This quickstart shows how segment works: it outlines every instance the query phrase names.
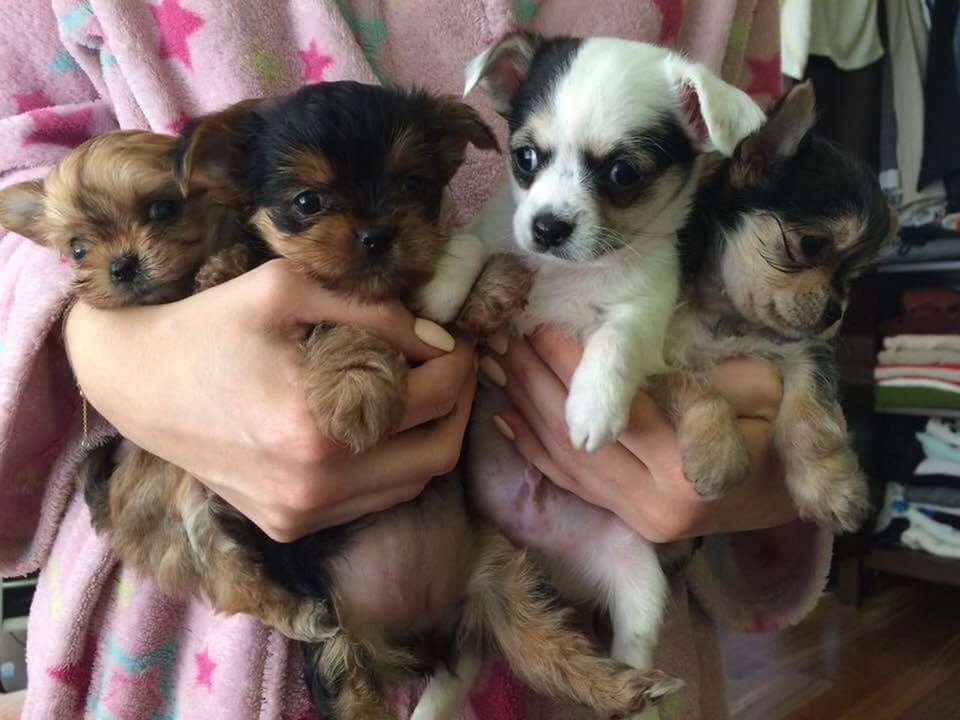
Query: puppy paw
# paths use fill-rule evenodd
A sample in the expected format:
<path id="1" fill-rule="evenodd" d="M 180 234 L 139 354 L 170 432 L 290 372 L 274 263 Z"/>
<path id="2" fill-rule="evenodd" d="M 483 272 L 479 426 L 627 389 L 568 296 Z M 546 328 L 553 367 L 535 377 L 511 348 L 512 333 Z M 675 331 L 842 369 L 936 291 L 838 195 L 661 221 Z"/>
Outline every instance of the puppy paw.
<path id="1" fill-rule="evenodd" d="M 595 378 L 588 367 L 582 364 L 574 374 L 566 404 L 566 421 L 570 435 L 571 445 L 578 450 L 583 449 L 591 453 L 616 439 L 625 428 L 628 420 L 631 397 L 629 393 L 619 392 L 609 378 Z"/>
<path id="2" fill-rule="evenodd" d="M 684 681 L 658 670 L 640 670 L 633 669 L 624 672 L 624 693 L 627 704 L 622 713 L 612 716 L 616 718 L 648 718 L 652 716 L 645 712 L 685 687 Z"/>
<path id="3" fill-rule="evenodd" d="M 720 497 L 728 486 L 742 480 L 749 470 L 750 457 L 745 439 L 740 431 L 729 405 L 722 401 L 701 403 L 690 408 L 677 423 L 678 442 L 683 462 L 684 474 L 700 496 L 707 500 Z"/>
<path id="4" fill-rule="evenodd" d="M 859 529 L 867 518 L 871 508 L 868 482 L 854 453 L 846 446 L 830 454 L 805 462 L 791 462 L 787 474 L 787 481 L 801 517 L 812 521 L 837 533 L 853 532 Z"/>
<path id="5" fill-rule="evenodd" d="M 197 273 L 194 282 L 196 292 L 200 292 L 211 287 L 221 284 L 238 276 L 250 269 L 253 263 L 252 255 L 248 247 L 241 243 L 237 243 L 210 257 Z"/>
<path id="6" fill-rule="evenodd" d="M 345 326 L 328 329 L 316 329 L 307 342 L 307 398 L 310 409 L 319 427 L 327 436 L 356 453 L 369 449 L 394 432 L 402 420 L 405 409 L 405 390 L 408 367 L 402 356 L 369 331 Z"/>
<path id="7" fill-rule="evenodd" d="M 483 338 L 491 336 L 508 328 L 512 321 L 526 306 L 534 275 L 515 255 L 499 254 L 491 257 L 467 298 L 455 322 L 455 330 L 473 337 Z"/>
<path id="8" fill-rule="evenodd" d="M 422 288 L 413 304 L 418 313 L 442 325 L 450 323 L 462 309 L 470 292 L 482 270 L 487 251 L 482 241 L 478 238 L 468 234 L 462 234 L 451 239 L 444 255 L 440 260 L 432 279 Z"/>

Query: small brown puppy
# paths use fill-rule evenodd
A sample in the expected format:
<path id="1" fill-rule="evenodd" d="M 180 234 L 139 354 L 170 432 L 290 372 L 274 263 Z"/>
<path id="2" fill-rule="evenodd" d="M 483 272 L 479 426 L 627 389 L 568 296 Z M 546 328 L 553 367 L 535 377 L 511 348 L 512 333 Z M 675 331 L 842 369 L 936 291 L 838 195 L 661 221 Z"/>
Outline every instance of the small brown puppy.
<path id="1" fill-rule="evenodd" d="M 830 342 L 839 328 L 853 280 L 875 262 L 897 226 L 873 172 L 852 153 L 813 134 L 815 99 L 810 83 L 796 86 L 771 113 L 765 125 L 740 143 L 732 159 L 719 161 L 706 180 L 684 236 L 688 280 L 684 300 L 673 319 L 668 350 L 670 365 L 699 371 L 721 360 L 743 355 L 770 359 L 781 373 L 785 393 L 774 427 L 774 444 L 790 491 L 801 515 L 837 531 L 852 531 L 861 524 L 869 507 L 866 481 L 850 443 L 837 395 L 836 369 Z M 677 424 L 685 472 L 704 497 L 716 497 L 746 472 L 749 459 L 731 407 L 700 374 L 679 372 L 661 378 L 654 390 Z"/>
<path id="2" fill-rule="evenodd" d="M 568 613 L 545 590 L 536 563 L 467 511 L 459 478 L 453 473 L 436 478 L 416 500 L 285 545 L 269 540 L 185 472 L 139 451 L 125 458 L 109 480 L 108 522 L 118 554 L 173 594 L 202 591 L 219 611 L 250 613 L 295 639 L 318 643 L 305 649 L 315 698 L 343 719 L 379 720 L 394 716 L 388 702 L 390 686 L 440 667 L 418 719 L 447 717 L 459 701 L 448 689 L 446 666 L 462 674 L 476 673 L 483 651 L 500 651 L 519 675 L 541 691 L 577 701 L 605 714 L 634 712 L 678 687 L 661 673 L 636 671 L 606 658 L 568 623 Z M 476 238 L 448 235 L 445 188 L 462 163 L 468 143 L 485 150 L 497 147 L 492 133 L 470 108 L 452 99 L 350 83 L 327 83 L 306 87 L 286 98 L 245 102 L 199 121 L 186 130 L 175 169 L 186 198 L 205 197 L 244 213 L 271 251 L 290 259 L 325 286 L 360 301 L 398 299 L 439 322 L 455 318 L 484 260 Z M 304 343 L 305 391 L 320 427 L 353 451 L 366 449 L 394 431 L 402 415 L 407 362 L 372 333 L 349 327 L 317 327 Z M 522 308 L 530 276 L 501 262 L 488 266 L 461 315 L 461 325 L 493 329 L 509 322 L 511 311 Z M 245 270 L 243 260 L 217 271 L 220 277 Z"/>
<path id="3" fill-rule="evenodd" d="M 141 131 L 116 131 L 88 140 L 65 157 L 45 179 L 16 184 L 0 190 L 0 224 L 58 252 L 74 264 L 77 295 L 94 306 L 107 307 L 161 303 L 183 298 L 193 291 L 196 272 L 233 231 L 230 211 L 197 197 L 185 202 L 173 178 L 173 154 L 179 141 L 176 137 Z"/>

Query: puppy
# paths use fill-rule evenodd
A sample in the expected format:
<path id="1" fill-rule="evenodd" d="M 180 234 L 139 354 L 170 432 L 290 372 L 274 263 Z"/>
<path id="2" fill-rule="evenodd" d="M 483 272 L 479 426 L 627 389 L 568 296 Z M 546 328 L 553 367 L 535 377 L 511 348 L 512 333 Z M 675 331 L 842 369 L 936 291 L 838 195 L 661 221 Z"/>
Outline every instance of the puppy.
<path id="1" fill-rule="evenodd" d="M 219 611 L 250 613 L 292 638 L 304 641 L 309 679 L 318 705 L 343 719 L 392 718 L 388 693 L 394 684 L 439 668 L 416 718 L 447 718 L 462 699 L 453 678 L 475 676 L 482 651 L 499 651 L 532 686 L 607 714 L 633 712 L 676 688 L 673 680 L 656 672 L 640 672 L 607 659 L 569 625 L 566 610 L 552 599 L 534 563 L 501 535 L 468 514 L 457 475 L 439 476 L 418 499 L 286 545 L 271 541 L 183 471 L 140 451 L 123 460 L 110 480 L 109 523 L 118 555 L 175 595 L 203 592 Z M 470 108 L 452 99 L 344 82 L 308 86 L 285 98 L 244 102 L 200 120 L 185 131 L 174 169 L 185 198 L 204 197 L 242 213 L 273 253 L 288 258 L 323 285 L 358 301 L 402 300 L 433 319 L 455 317 L 483 261 L 469 251 L 479 240 L 448 235 L 445 188 L 462 162 L 468 144 L 491 151 L 498 146 L 490 130 Z M 407 362 L 378 338 L 358 328 L 320 326 L 304 341 L 305 393 L 318 424 L 349 451 L 363 450 L 395 431 L 402 415 Z M 523 287 L 502 291 L 521 275 L 504 273 L 497 298 L 466 304 L 475 323 L 489 306 L 522 306 Z M 485 271 L 478 284 L 492 287 L 496 278 Z M 452 466 L 439 458 L 438 475 Z M 470 278 L 466 288 L 457 288 L 457 278 Z"/>
<path id="2" fill-rule="evenodd" d="M 721 160 L 704 181 L 690 224 L 683 233 L 689 279 L 684 301 L 672 322 L 668 352 L 672 366 L 701 370 L 720 360 L 744 355 L 768 358 L 778 367 L 784 383 L 783 400 L 774 424 L 774 446 L 783 466 L 786 482 L 801 516 L 838 531 L 851 531 L 860 526 L 868 509 L 868 486 L 849 442 L 837 394 L 836 371 L 830 342 L 839 328 L 853 280 L 878 259 L 896 224 L 874 173 L 850 152 L 811 133 L 816 118 L 813 86 L 802 83 L 788 93 L 761 128 L 739 144 L 732 158 Z M 744 474 L 749 462 L 733 411 L 700 374 L 673 372 L 652 388 L 676 423 L 687 476 L 703 497 L 715 497 Z"/>
<path id="3" fill-rule="evenodd" d="M 499 249 L 502 238 L 513 238 L 513 249 L 537 270 L 528 306 L 516 321 L 519 332 L 527 334 L 543 323 L 560 326 L 584 342 L 584 355 L 572 378 L 565 412 L 572 447 L 594 451 L 617 437 L 624 428 L 636 390 L 666 368 L 663 352 L 680 285 L 677 232 L 687 221 L 703 163 L 701 149 L 711 146 L 727 154 L 763 121 L 763 113 L 745 94 L 672 52 L 646 44 L 606 38 L 547 38 L 515 32 L 493 46 L 468 65 L 466 91 L 479 84 L 508 123 L 510 153 L 508 186 L 477 223 L 477 232 Z M 594 602 L 611 611 L 614 634 L 611 656 L 638 668 L 651 667 L 667 585 L 653 546 L 611 514 L 557 488 L 533 470 L 493 431 L 490 417 L 504 402 L 494 393 L 484 393 L 473 423 L 468 464 L 471 496 L 482 513 L 516 542 L 539 551 L 552 570 L 552 579 L 567 599 Z M 696 104 L 708 136 L 701 139 L 691 107 Z"/>
<path id="4" fill-rule="evenodd" d="M 230 212 L 199 197 L 184 201 L 173 178 L 173 155 L 178 138 L 144 131 L 116 131 L 88 140 L 60 161 L 46 179 L 20 183 L 0 189 L 0 224 L 58 252 L 75 266 L 75 294 L 93 306 L 106 308 L 169 302 L 192 293 L 197 270 L 235 234 Z"/>

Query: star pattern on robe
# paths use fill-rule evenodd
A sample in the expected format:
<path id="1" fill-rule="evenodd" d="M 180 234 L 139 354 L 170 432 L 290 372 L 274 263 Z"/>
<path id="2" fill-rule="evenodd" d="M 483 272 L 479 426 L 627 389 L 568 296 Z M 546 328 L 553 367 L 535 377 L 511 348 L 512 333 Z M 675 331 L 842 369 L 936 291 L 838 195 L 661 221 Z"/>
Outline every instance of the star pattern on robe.
<path id="1" fill-rule="evenodd" d="M 22 94 L 13 94 L 13 99 L 18 113 L 23 113 L 42 108 L 49 107 L 54 104 L 45 94 L 42 89 L 38 89 L 30 93 Z"/>
<path id="2" fill-rule="evenodd" d="M 302 79 L 306 82 L 322 82 L 325 78 L 324 76 L 326 68 L 334 63 L 334 59 L 329 55 L 324 54 L 318 51 L 316 41 L 312 39 L 307 49 L 298 51 L 298 55 L 302 66 Z"/>
<path id="3" fill-rule="evenodd" d="M 212 680 L 214 671 L 217 667 L 217 663 L 212 660 L 209 655 L 208 649 L 204 649 L 203 652 L 194 654 L 194 658 L 196 667 L 195 685 L 205 687 L 210 691 L 214 690 Z"/>
<path id="4" fill-rule="evenodd" d="M 155 22 L 159 36 L 158 41 L 158 51 L 160 59 L 175 58 L 181 61 L 187 68 L 192 70 L 192 61 L 188 41 L 191 35 L 204 25 L 202 18 L 196 14 L 186 9 L 180 4 L 180 0 L 163 0 L 158 4 L 149 6 Z"/>
<path id="5" fill-rule="evenodd" d="M 34 129 L 23 141 L 23 147 L 39 144 L 47 144 L 56 145 L 72 149 L 91 137 L 91 123 L 93 116 L 93 109 L 88 107 L 64 112 L 56 112 L 51 109 L 39 109 L 28 112 L 34 123 Z"/>
<path id="6" fill-rule="evenodd" d="M 80 659 L 72 663 L 65 663 L 49 667 L 45 670 L 48 676 L 59 683 L 68 687 L 75 693 L 75 712 L 79 713 L 84 703 L 91 679 L 96 652 L 95 640 L 88 638 Z"/>

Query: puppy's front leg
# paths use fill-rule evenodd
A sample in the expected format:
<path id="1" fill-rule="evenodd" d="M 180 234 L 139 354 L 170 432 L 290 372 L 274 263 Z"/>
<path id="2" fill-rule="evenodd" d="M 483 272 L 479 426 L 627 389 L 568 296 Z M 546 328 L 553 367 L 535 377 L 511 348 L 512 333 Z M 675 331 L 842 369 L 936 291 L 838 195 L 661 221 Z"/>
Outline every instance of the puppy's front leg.
<path id="1" fill-rule="evenodd" d="M 326 328 L 317 326 L 305 343 L 306 363 L 305 383 L 309 407 L 319 427 L 328 437 L 358 453 L 367 450 L 395 431 L 402 420 L 405 408 L 405 393 L 408 367 L 404 357 L 376 335 L 365 329 L 348 326 Z"/>
<path id="2" fill-rule="evenodd" d="M 712 499 L 720 497 L 727 486 L 742 479 L 749 469 L 749 456 L 745 439 L 740 431 L 733 408 L 716 390 L 703 374 L 686 371 L 673 371 L 655 378 L 649 385 L 649 392 L 675 425 L 685 476 L 703 498 Z"/>
<path id="3" fill-rule="evenodd" d="M 573 447 L 593 452 L 617 438 L 626 426 L 634 396 L 647 377 L 665 369 L 662 357 L 662 332 L 653 331 L 644 321 L 644 312 L 630 312 L 636 308 L 624 308 L 601 324 L 587 339 L 582 358 L 572 378 L 566 406 L 566 419 Z M 650 323 L 660 320 L 651 318 Z"/>
<path id="4" fill-rule="evenodd" d="M 422 289 L 415 303 L 415 309 L 425 317 L 441 324 L 447 324 L 455 318 L 463 306 L 470 291 L 483 269 L 488 253 L 486 246 L 478 237 L 470 234 L 461 234 L 451 239 L 436 269 L 433 277 Z"/>
<path id="5" fill-rule="evenodd" d="M 866 478 L 851 447 L 842 410 L 837 401 L 831 361 L 815 348 L 780 363 L 784 386 L 784 395 L 774 428 L 774 441 L 784 468 L 786 482 L 801 516 L 839 532 L 850 532 L 860 527 L 869 509 L 869 490 Z"/>

